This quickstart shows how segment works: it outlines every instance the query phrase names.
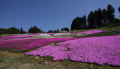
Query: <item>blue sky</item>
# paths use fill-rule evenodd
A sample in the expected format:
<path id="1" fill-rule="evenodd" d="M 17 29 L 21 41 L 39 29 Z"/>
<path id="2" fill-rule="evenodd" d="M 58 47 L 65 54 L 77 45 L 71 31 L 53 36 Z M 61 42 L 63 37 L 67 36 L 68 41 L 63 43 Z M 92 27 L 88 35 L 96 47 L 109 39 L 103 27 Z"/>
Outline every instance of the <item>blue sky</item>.
<path id="1" fill-rule="evenodd" d="M 26 30 L 28 30 L 31 26 L 35 25 L 44 30 L 45 31 L 49 30 L 50 29 L 54 30 L 55 29 L 59 29 L 63 27 L 70 27 L 71 24 L 73 19 L 78 16 L 82 17 L 85 13 L 86 17 L 88 15 L 90 11 L 94 11 L 95 9 L 102 8 L 102 9 L 107 7 L 108 4 L 110 4 L 115 8 L 116 12 L 115 11 L 115 15 L 117 18 L 119 14 L 117 9 L 120 5 L 120 0 L 0 0 L 0 27 L 4 28 L 8 28 L 14 26 L 18 28 L 22 28 L 21 27 Z"/>

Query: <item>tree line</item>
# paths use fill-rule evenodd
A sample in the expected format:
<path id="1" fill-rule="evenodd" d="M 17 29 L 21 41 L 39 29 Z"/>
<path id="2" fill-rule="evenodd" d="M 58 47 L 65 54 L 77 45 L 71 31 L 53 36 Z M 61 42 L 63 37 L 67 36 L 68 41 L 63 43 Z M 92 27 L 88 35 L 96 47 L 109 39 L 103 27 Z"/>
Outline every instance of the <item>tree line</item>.
<path id="1" fill-rule="evenodd" d="M 18 29 L 14 27 L 12 27 L 7 29 L 3 28 L 0 28 L 0 34 L 18 34 L 20 33 L 23 34 L 27 32 L 22 29 L 23 28 Z"/>
<path id="2" fill-rule="evenodd" d="M 113 6 L 109 4 L 106 9 L 102 9 L 100 8 L 94 11 L 91 11 L 88 16 L 87 19 L 85 15 L 81 17 L 77 17 L 73 19 L 71 26 L 71 30 L 75 30 L 86 29 L 90 29 L 106 26 L 116 26 L 120 25 L 120 19 L 116 18 L 115 17 L 115 10 Z M 118 9 L 118 10 L 120 14 L 120 6 Z"/>
<path id="3" fill-rule="evenodd" d="M 1 28 L 0 29 L 0 34 L 19 34 L 32 33 L 45 33 L 45 32 L 36 26 L 32 26 L 32 28 L 31 26 L 27 32 L 21 28 L 19 29 L 15 27 L 7 28 L 9 29 Z M 67 27 L 63 27 L 65 28 L 61 28 L 59 31 L 59 29 L 55 30 L 48 30 L 47 33 L 58 33 L 62 31 L 69 31 L 69 28 Z"/>
<path id="4" fill-rule="evenodd" d="M 91 11 L 88 16 L 87 18 L 85 15 L 81 17 L 77 17 L 73 19 L 71 26 L 71 29 L 70 29 L 67 27 L 62 28 L 60 29 L 52 30 L 48 30 L 47 33 L 57 33 L 63 31 L 63 32 L 68 31 L 72 30 L 70 31 L 76 30 L 87 29 L 91 29 L 100 27 L 109 26 L 116 26 L 120 25 L 120 20 L 119 18 L 115 18 L 115 10 L 113 6 L 109 4 L 106 9 L 102 9 L 100 8 L 94 11 Z M 31 26 L 27 32 L 21 28 L 19 29 L 18 29 L 14 27 L 8 28 L 9 29 L 1 28 L 0 29 L 0 34 L 17 34 L 32 33 L 41 33 L 45 32 L 36 26 L 32 26 L 32 28 Z M 118 9 L 118 10 L 120 14 L 120 6 Z"/>

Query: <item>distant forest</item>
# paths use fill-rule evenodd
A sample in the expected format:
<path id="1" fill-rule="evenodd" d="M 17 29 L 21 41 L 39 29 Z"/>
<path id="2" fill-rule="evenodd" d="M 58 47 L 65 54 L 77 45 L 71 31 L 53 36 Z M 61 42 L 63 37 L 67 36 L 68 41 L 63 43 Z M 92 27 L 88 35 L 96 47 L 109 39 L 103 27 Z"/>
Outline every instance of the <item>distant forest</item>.
<path id="1" fill-rule="evenodd" d="M 75 30 L 88 29 L 92 29 L 105 26 L 111 27 L 112 26 L 116 26 L 120 25 L 120 19 L 116 18 L 115 17 L 115 10 L 113 6 L 109 4 L 106 9 L 103 9 L 99 8 L 98 10 L 92 11 L 90 12 L 87 18 L 86 18 L 85 14 L 83 17 L 76 17 L 73 21 L 71 25 L 71 30 Z M 118 9 L 118 10 L 120 14 L 120 6 Z"/>
<path id="2" fill-rule="evenodd" d="M 78 17 L 74 18 L 72 22 L 70 30 L 68 27 L 65 27 L 60 29 L 52 30 L 48 30 L 47 33 L 57 33 L 63 31 L 69 31 L 87 29 L 92 29 L 101 27 L 105 27 L 105 26 L 109 27 L 120 26 L 120 20 L 119 18 L 115 18 L 115 10 L 113 6 L 109 4 L 106 9 L 102 9 L 100 8 L 94 11 L 91 11 L 88 16 L 87 18 L 84 14 L 82 17 Z M 33 27 L 30 27 L 28 31 L 24 31 L 22 28 L 18 29 L 16 27 L 12 27 L 7 29 L 3 28 L 0 28 L 0 34 L 17 34 L 32 33 L 40 33 L 44 32 L 44 31 L 36 26 L 31 26 Z M 120 14 L 120 7 L 118 7 L 118 10 Z"/>

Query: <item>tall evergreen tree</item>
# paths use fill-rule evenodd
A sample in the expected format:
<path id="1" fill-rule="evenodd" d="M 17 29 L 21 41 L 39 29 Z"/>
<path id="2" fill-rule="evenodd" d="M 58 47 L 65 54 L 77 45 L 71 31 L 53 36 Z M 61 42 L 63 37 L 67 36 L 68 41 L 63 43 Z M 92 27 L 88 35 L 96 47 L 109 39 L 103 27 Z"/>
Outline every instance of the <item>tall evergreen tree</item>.
<path id="1" fill-rule="evenodd" d="M 22 33 L 27 33 L 21 28 L 20 27 L 19 33 L 24 34 Z"/>
<path id="2" fill-rule="evenodd" d="M 58 34 L 60 32 L 58 28 L 56 31 Z"/>
<path id="3" fill-rule="evenodd" d="M 103 9 L 102 12 L 101 16 L 102 14 L 102 26 L 105 26 L 107 23 L 107 10 L 105 9 Z"/>
<path id="4" fill-rule="evenodd" d="M 83 29 L 87 28 L 86 27 L 86 22 L 87 24 L 86 20 L 87 22 L 86 17 L 85 15 L 81 18 L 83 18 L 82 25 L 83 23 L 82 27 L 83 25 Z"/>
<path id="5" fill-rule="evenodd" d="M 69 28 L 67 27 L 63 28 L 61 28 L 61 31 L 69 31 Z"/>
<path id="6" fill-rule="evenodd" d="M 7 30 L 8 35 L 9 34 L 18 34 L 19 32 L 17 28 L 13 27 L 9 28 Z"/>
<path id="7" fill-rule="evenodd" d="M 113 22 L 114 18 L 114 14 L 115 10 L 113 6 L 110 4 L 107 6 L 107 14 L 106 12 L 107 16 L 107 19 L 110 24 Z"/>
<path id="8" fill-rule="evenodd" d="M 54 33 L 54 31 L 52 30 L 48 30 L 47 34 L 48 33 Z"/>
<path id="9" fill-rule="evenodd" d="M 93 13 L 92 10 L 88 16 L 88 27 L 91 28 L 95 28 L 107 25 L 111 26 L 114 25 L 114 21 L 115 17 L 114 19 L 114 13 L 115 11 L 113 7 L 111 7 L 113 6 L 109 4 L 106 11 L 106 9 L 101 10 L 99 7 L 99 9 L 94 11 Z"/>
<path id="10" fill-rule="evenodd" d="M 102 25 L 102 11 L 99 7 L 98 12 L 98 24 L 97 22 L 98 27 L 101 27 Z"/>
<path id="11" fill-rule="evenodd" d="M 3 28 L 0 28 L 0 34 L 7 34 L 7 29 Z"/>
<path id="12" fill-rule="evenodd" d="M 93 20 L 94 18 L 93 23 L 95 24 L 95 28 L 97 28 L 98 27 L 99 19 L 98 17 L 99 15 L 97 10 L 95 10 L 95 12 L 93 14 Z"/>
<path id="13" fill-rule="evenodd" d="M 118 10 L 120 14 L 120 6 L 118 9 Z"/>
<path id="14" fill-rule="evenodd" d="M 79 30 L 80 17 L 75 17 L 77 18 L 73 19 L 71 26 L 71 30 Z"/>
<path id="15" fill-rule="evenodd" d="M 43 31 L 36 26 L 32 27 L 30 27 L 29 31 L 28 29 L 28 33 L 41 33 Z"/>
<path id="16" fill-rule="evenodd" d="M 118 9 L 118 10 L 120 14 L 120 6 Z"/>
<path id="17" fill-rule="evenodd" d="M 94 12 L 92 10 L 88 16 L 88 28 L 96 28 L 97 23 L 96 25 L 95 23 L 94 16 Z"/>
<path id="18" fill-rule="evenodd" d="M 77 30 L 84 29 L 86 26 L 86 16 L 85 15 L 82 17 L 77 17 L 74 19 L 73 20 L 71 26 L 71 30 Z"/>

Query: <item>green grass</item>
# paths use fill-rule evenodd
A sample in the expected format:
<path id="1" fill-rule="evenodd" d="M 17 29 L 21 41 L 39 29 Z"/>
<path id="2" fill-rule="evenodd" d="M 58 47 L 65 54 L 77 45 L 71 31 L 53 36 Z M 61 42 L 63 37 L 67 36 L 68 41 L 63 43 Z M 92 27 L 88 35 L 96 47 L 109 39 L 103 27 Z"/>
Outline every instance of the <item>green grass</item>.
<path id="1" fill-rule="evenodd" d="M 0 34 L 0 37 L 5 36 L 7 35 Z"/>
<path id="2" fill-rule="evenodd" d="M 83 37 L 94 37 L 107 36 L 112 36 L 116 35 L 111 32 L 109 30 L 108 32 L 104 32 L 93 34 L 87 35 Z"/>
<path id="3" fill-rule="evenodd" d="M 111 31 L 112 29 L 119 30 L 120 30 L 120 26 L 117 26 L 113 27 L 106 27 L 96 28 L 102 30 L 107 30 Z"/>

